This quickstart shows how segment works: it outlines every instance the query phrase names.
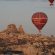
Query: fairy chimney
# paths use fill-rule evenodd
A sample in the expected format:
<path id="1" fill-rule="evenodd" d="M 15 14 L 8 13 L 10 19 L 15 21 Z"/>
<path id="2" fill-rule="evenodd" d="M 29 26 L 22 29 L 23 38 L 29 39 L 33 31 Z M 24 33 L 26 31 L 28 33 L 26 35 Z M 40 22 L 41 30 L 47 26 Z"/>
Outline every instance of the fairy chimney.
<path id="1" fill-rule="evenodd" d="M 17 29 L 15 24 L 11 24 L 7 26 L 7 32 L 11 33 L 12 32 L 13 33 L 17 33 Z"/>
<path id="2" fill-rule="evenodd" d="M 18 32 L 22 34 L 24 34 L 25 33 L 21 24 L 18 29 Z"/>

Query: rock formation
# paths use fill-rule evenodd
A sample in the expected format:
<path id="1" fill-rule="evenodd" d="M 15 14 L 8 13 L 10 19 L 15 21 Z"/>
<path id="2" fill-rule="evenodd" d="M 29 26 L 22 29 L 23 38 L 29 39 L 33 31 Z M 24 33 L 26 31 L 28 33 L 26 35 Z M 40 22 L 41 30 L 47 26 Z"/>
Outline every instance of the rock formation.
<path id="1" fill-rule="evenodd" d="M 22 34 L 26 34 L 25 33 L 23 29 L 22 25 L 20 25 L 18 29 L 18 32 Z"/>
<path id="2" fill-rule="evenodd" d="M 15 24 L 11 24 L 7 26 L 7 31 L 10 32 L 14 33 L 18 32 Z"/>
<path id="3" fill-rule="evenodd" d="M 38 35 L 38 34 L 27 34 L 24 32 L 22 25 L 20 25 L 20 27 L 17 29 L 15 24 L 10 24 L 10 25 L 8 25 L 7 29 L 5 31 L 0 32 L 0 53 L 2 53 L 1 51 L 4 51 L 5 50 L 5 51 L 8 51 L 9 50 L 9 51 L 18 51 L 18 55 L 55 55 L 55 37 L 52 35 L 50 37 L 49 36 L 45 36 L 45 35 Z M 19 51 L 21 51 L 20 53 Z M 23 54 L 20 54 L 23 53 Z M 0 54 L 0 55 L 2 55 Z M 3 55 L 4 55 L 4 54 Z"/>

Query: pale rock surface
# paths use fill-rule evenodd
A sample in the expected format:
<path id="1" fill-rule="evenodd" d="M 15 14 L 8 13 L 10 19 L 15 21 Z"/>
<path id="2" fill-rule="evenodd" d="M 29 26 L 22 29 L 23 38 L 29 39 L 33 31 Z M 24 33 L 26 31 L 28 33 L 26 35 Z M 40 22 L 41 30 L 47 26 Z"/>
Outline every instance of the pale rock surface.
<path id="1" fill-rule="evenodd" d="M 10 48 L 14 51 L 21 51 L 25 54 L 23 55 L 44 55 L 42 54 L 47 55 L 53 55 L 54 54 L 55 55 L 55 38 L 52 34 L 50 37 L 48 36 L 36 34 L 29 34 L 25 33 L 24 29 L 23 28 L 21 24 L 18 29 L 17 29 L 15 24 L 11 24 L 7 26 L 7 29 L 1 32 L 0 33 L 0 44 L 1 44 L 3 44 L 4 41 L 5 46 L 3 47 L 1 47 L 1 45 L 0 46 L 0 51 L 3 50 L 5 49 L 3 48 L 8 49 Z M 5 43 L 6 43 L 6 44 L 5 45 Z"/>

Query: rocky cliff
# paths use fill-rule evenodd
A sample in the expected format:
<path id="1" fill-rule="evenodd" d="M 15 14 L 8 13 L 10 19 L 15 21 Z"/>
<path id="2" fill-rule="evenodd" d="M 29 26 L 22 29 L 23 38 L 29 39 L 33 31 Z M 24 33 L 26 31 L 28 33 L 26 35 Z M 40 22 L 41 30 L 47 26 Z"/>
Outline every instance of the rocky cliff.
<path id="1" fill-rule="evenodd" d="M 27 33 L 26 34 L 21 24 L 19 28 L 16 28 L 16 25 L 15 24 L 11 24 L 7 26 L 7 29 L 1 32 L 0 32 L 0 53 L 1 53 L 1 51 L 6 51 L 10 49 L 10 51 L 22 51 L 23 53 L 22 55 L 55 55 L 55 37 L 52 35 L 51 36 L 39 35 L 39 34 L 27 34 Z M 21 55 L 21 54 L 20 55 Z"/>

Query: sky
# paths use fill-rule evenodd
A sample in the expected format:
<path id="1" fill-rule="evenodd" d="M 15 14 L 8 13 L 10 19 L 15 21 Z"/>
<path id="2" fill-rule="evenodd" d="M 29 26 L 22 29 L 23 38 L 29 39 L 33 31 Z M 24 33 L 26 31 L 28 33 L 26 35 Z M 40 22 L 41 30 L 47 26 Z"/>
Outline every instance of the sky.
<path id="1" fill-rule="evenodd" d="M 31 19 L 32 19 L 32 17 L 33 13 L 38 12 L 42 12 L 46 13 L 47 17 L 48 15 L 48 20 L 46 24 L 43 28 L 41 32 L 44 34 L 51 35 L 55 35 L 55 3 L 54 1 L 54 6 L 51 7 L 49 4 L 51 4 L 47 1 L 49 0 L 0 0 L 0 31 L 1 31 L 7 28 L 7 25 L 12 24 L 16 24 L 16 25 L 18 29 L 19 25 L 23 25 L 24 31 L 31 34 L 32 33 L 38 33 L 38 29 L 34 26 Z"/>

